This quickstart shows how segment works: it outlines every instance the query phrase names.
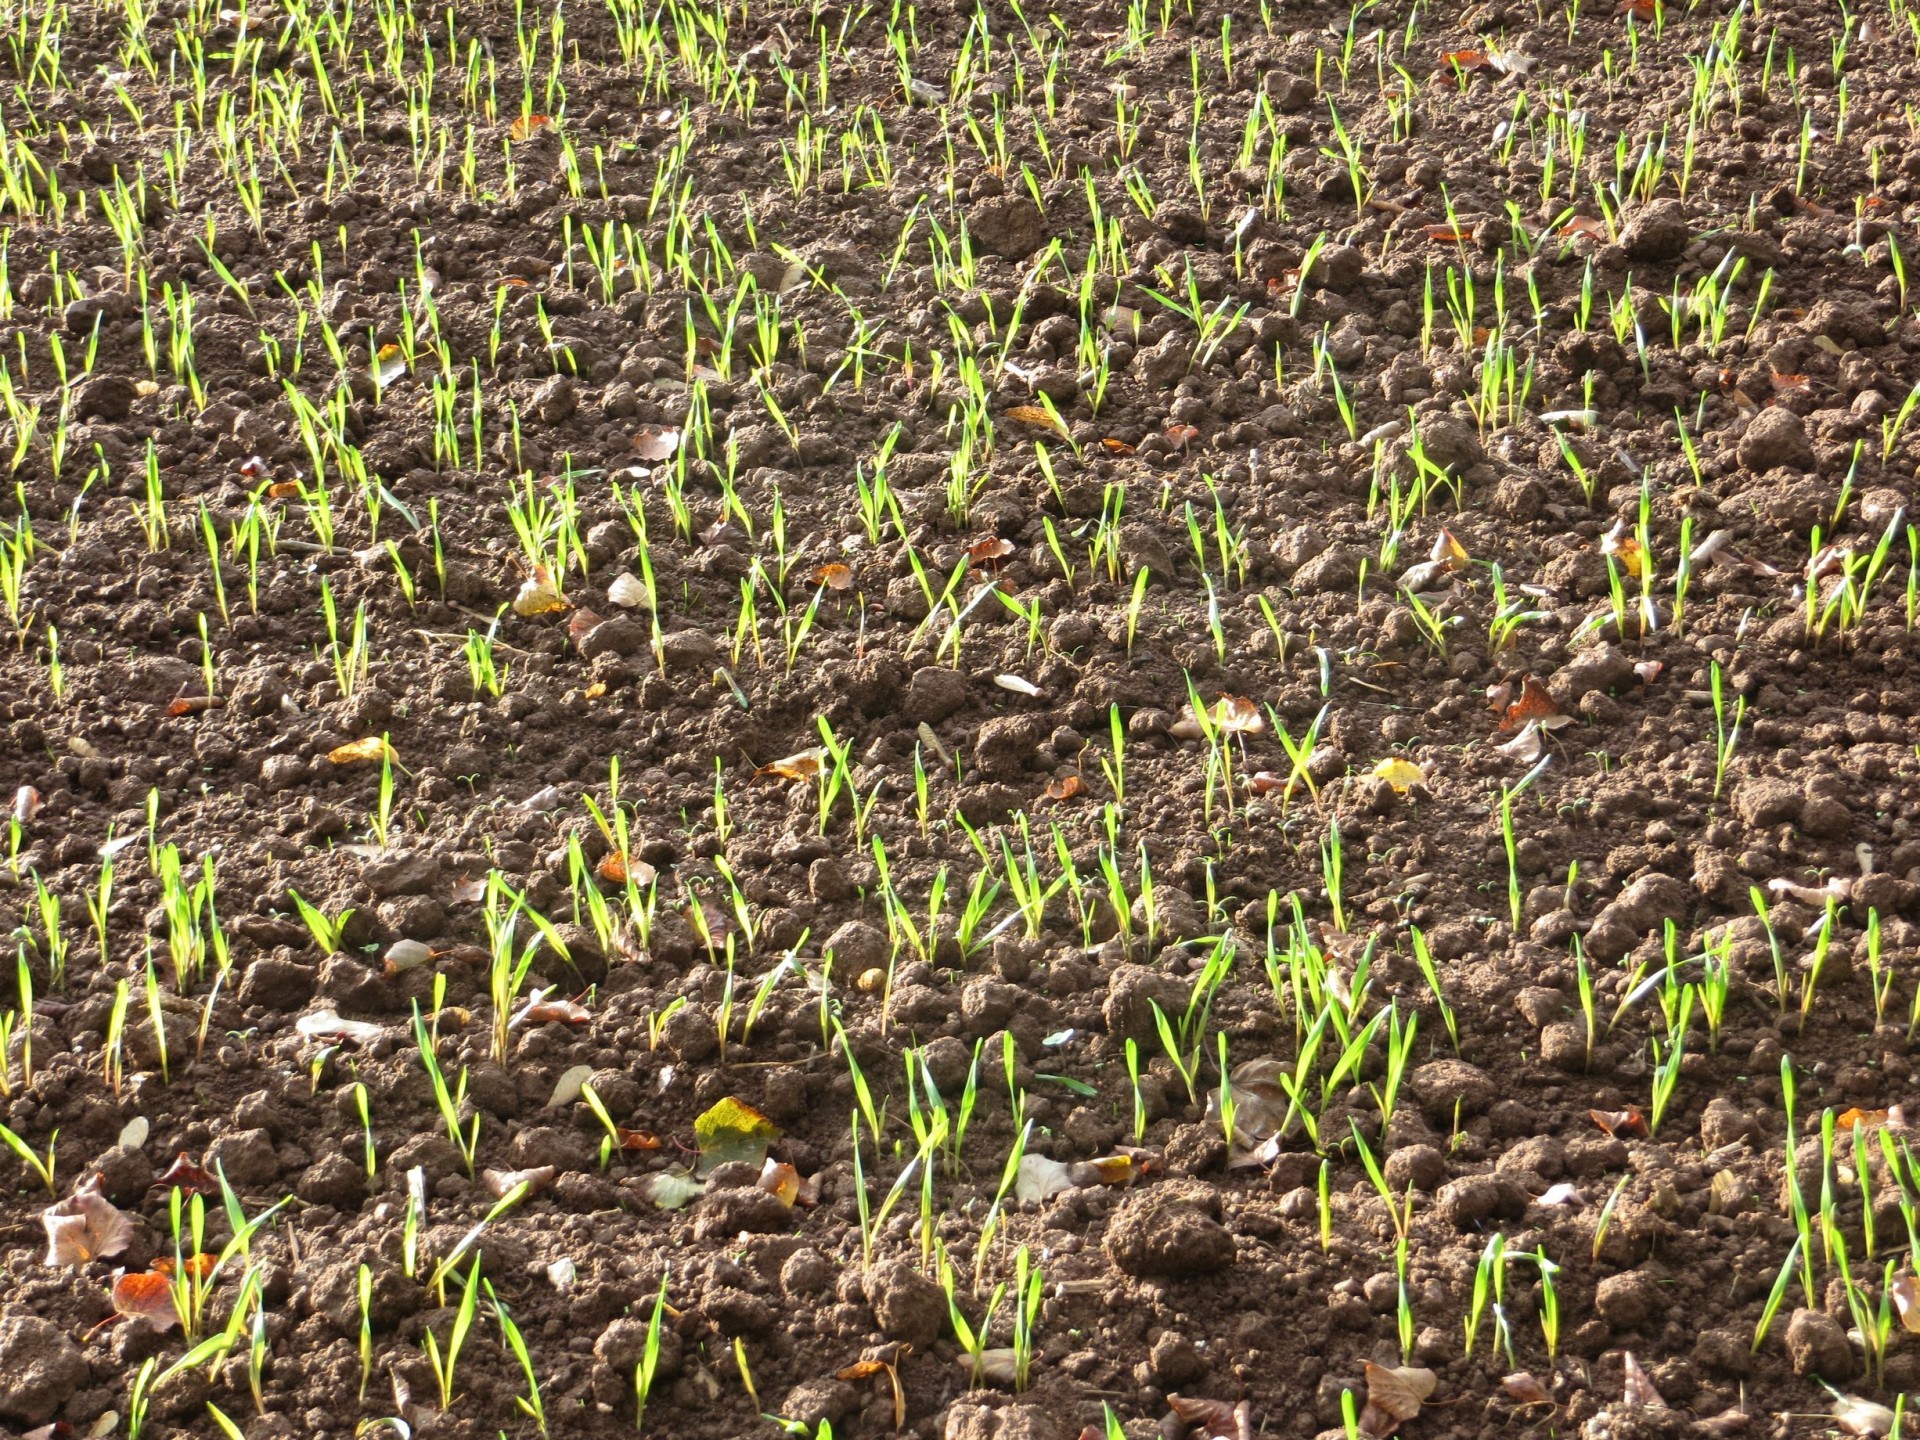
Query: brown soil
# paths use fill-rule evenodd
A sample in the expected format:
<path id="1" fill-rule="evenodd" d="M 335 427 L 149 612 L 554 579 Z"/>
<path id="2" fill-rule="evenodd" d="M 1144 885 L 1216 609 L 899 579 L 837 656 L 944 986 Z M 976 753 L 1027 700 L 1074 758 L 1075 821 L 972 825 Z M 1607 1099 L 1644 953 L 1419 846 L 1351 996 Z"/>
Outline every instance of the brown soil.
<path id="1" fill-rule="evenodd" d="M 1365 1398 L 1367 1363 L 1430 1367 L 1438 1383 L 1403 1435 L 1816 1434 L 1838 1389 L 1891 1405 L 1920 1369 L 1896 1317 L 1881 1374 L 1864 1363 L 1838 1255 L 1822 1242 L 1757 1349 L 1751 1343 L 1794 1237 L 1787 1155 L 1821 1209 L 1821 1112 L 1869 1111 L 1870 1218 L 1843 1125 L 1828 1195 L 1866 1306 L 1909 1277 L 1915 1182 L 1896 1105 L 1909 1095 L 1920 873 L 1911 650 L 1917 324 L 1899 260 L 1914 249 L 1913 38 L 1898 15 L 1711 1 L 1651 18 L 1484 3 L 1456 16 L 1391 0 L 1350 21 L 1333 7 L 1146 7 L 1031 12 L 901 9 L 915 86 L 903 91 L 883 7 L 722 9 L 729 63 L 753 99 L 710 93 L 674 47 L 626 61 L 606 8 L 549 13 L 411 8 L 361 8 L 324 17 L 164 5 L 131 48 L 125 15 L 85 6 L 7 24 L 12 163 L 1 308 L 16 505 L 0 794 L 29 786 L 0 898 L 35 996 L 6 1053 L 5 1121 L 70 1194 L 91 1177 L 136 1223 L 122 1253 L 69 1268 L 46 1264 L 40 1181 L 1 1151 L 0 1422 L 130 1428 L 157 1356 L 144 1432 L 314 1439 L 396 1415 L 424 1436 L 532 1435 L 494 1297 L 523 1333 L 554 1434 L 627 1434 L 655 1296 L 668 1297 L 648 1433 L 771 1436 L 767 1413 L 853 1435 L 1069 1440 L 1111 1411 L 1127 1436 L 1187 1434 L 1169 1395 L 1227 1402 L 1191 1434 L 1313 1435 Z M 179 1372 L 183 1336 L 115 1315 L 111 1278 L 172 1255 L 178 1155 L 222 1174 L 249 1216 L 285 1202 L 214 1283 L 207 1324 L 259 1310 L 260 1393 L 249 1393 L 248 1346 Z M 1306 1080 L 1319 1122 L 1227 1163 L 1215 1048 L 1294 1071 L 1323 963 L 1352 1030 L 1393 1009 L 1344 1074 L 1331 1029 Z M 1030 1388 L 970 1379 L 937 1277 L 940 1241 L 972 1324 L 1026 1253 L 1041 1275 Z M 696 1159 L 695 1118 L 730 1096 L 764 1112 L 802 1189 L 791 1206 L 736 1160 L 683 1210 L 659 1208 L 657 1178 Z M 558 930 L 502 922 L 535 987 L 582 1007 L 529 1018 L 495 1056 L 484 882 L 492 872 Z M 859 1178 L 877 1210 L 912 1156 L 928 1077 L 955 1108 L 976 1054 L 979 1097 L 956 1162 L 910 1182 L 863 1256 Z M 509 502 L 558 507 L 570 477 L 577 508 L 559 608 L 534 615 Z M 1194 1102 L 1161 1045 L 1153 1004 L 1179 1021 L 1210 954 L 1233 958 L 1200 1028 Z M 1078 1182 L 985 1228 L 1019 1132 Z M 969 505 L 950 496 L 965 343 L 991 397 Z M 1728 979 L 1717 1036 L 1695 997 L 1672 1098 L 1647 1135 L 1680 989 L 1712 972 Z M 447 1344 L 473 1255 L 488 1283 L 443 1414 L 423 1337 Z M 448 1138 L 412 1028 L 416 1009 L 479 1137 L 471 1168 Z M 1490 1308 L 1466 1353 L 1476 1263 L 1504 1236 L 1506 1351 Z M 1739 42 L 1685 157 L 1693 67 L 1739 19 Z M 662 1142 L 601 1157 L 601 1121 L 555 1086 L 581 1066 L 618 1125 Z M 1404 1352 L 1394 1226 L 1356 1135 L 1410 1204 Z M 722 343 L 738 268 L 786 327 L 775 356 L 755 350 L 753 293 Z M 540 1170 L 546 1183 L 458 1248 L 496 1203 L 484 1172 Z M 1238 1094 L 1247 1138 L 1289 1110 L 1268 1066 Z M 1215 786 L 1188 698 L 1240 723 Z M 165 846 L 214 906 L 170 928 Z M 1506 339 L 1527 393 L 1482 403 L 1488 346 Z M 826 173 L 796 198 L 787 167 L 810 109 Z M 812 774 L 823 721 L 847 753 L 851 792 Z M 1079 876 L 1025 921 L 1015 882 L 1053 886 L 1066 853 Z M 630 600 L 644 520 L 659 631 Z M 857 495 L 880 469 L 898 501 L 867 533 Z M 627 855 L 596 825 L 616 758 Z M 475 682 L 466 647 L 493 628 L 500 692 Z M 1717 799 L 1715 676 L 1737 741 Z M 1394 1096 L 1387 1035 L 1418 1015 L 1408 1071 Z M 1558 1347 L 1548 1355 L 1539 1254 L 1557 1265 Z M 1718 339 L 1701 282 L 1739 268 Z M 1095 193 L 1112 248 L 1085 288 Z M 294 898 L 345 925 L 327 955 Z M 1433 484 L 1391 545 L 1392 512 L 1424 474 Z M 1367 173 L 1361 201 L 1340 158 L 1335 113 Z M 890 173 L 839 139 L 885 132 Z M 430 139 L 409 126 L 431 49 Z M 1668 1409 L 1623 1393 L 1632 1356 Z M 690 247 L 714 310 L 669 265 Z M 427 1204 L 408 1266 L 409 1172 Z M 1458 1036 L 1415 962 L 1419 932 Z M 216 1196 L 203 1247 L 232 1237 Z M 232 172 L 260 177 L 257 223 Z M 297 152 L 273 110 L 300 103 Z M 456 417 L 436 444 L 436 383 Z M 1011 1298 L 986 1343 L 1012 1344 Z"/>

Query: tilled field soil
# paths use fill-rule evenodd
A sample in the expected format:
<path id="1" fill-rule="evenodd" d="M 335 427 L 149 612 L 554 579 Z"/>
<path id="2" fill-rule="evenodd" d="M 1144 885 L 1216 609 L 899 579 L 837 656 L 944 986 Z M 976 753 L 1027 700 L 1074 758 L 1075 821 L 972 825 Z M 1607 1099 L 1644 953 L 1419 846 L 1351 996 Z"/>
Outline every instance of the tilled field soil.
<path id="1" fill-rule="evenodd" d="M 0 1421 L 34 1435 L 525 1435 L 1079 1437 L 1890 1434 L 1920 1378 L 1919 1185 L 1905 1116 L 1920 1003 L 1913 491 L 1920 336 L 1905 273 L 1920 178 L 1916 12 L 1802 3 L 1366 5 L 780 6 L 60 5 L 7 7 L 0 273 L 4 794 L 15 795 L 0 900 L 20 958 L 1 982 Z"/>

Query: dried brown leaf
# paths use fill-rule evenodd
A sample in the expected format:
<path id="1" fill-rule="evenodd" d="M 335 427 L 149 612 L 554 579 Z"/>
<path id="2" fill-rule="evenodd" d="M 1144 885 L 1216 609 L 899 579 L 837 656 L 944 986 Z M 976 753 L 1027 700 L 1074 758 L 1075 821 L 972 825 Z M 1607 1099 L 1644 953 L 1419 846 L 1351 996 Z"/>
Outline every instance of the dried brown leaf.
<path id="1" fill-rule="evenodd" d="M 549 1165 L 517 1170 L 484 1169 L 481 1173 L 482 1186 L 494 1199 L 502 1199 L 522 1184 L 526 1185 L 528 1194 L 537 1193 L 552 1184 L 557 1174 L 555 1167 Z"/>
<path id="2" fill-rule="evenodd" d="M 155 1270 L 134 1273 L 123 1273 L 114 1280 L 111 1290 L 111 1301 L 117 1314 L 123 1317 L 147 1322 L 156 1331 L 163 1333 L 180 1325 L 180 1316 L 169 1277 Z"/>
<path id="3" fill-rule="evenodd" d="M 1504 1377 L 1501 1383 L 1503 1391 L 1508 1399 L 1519 1405 L 1553 1405 L 1553 1399 L 1544 1384 L 1529 1372 L 1515 1372 Z"/>
<path id="4" fill-rule="evenodd" d="M 97 1175 L 69 1197 L 54 1204 L 41 1213 L 48 1240 L 47 1266 L 75 1267 L 120 1254 L 131 1243 L 134 1233 L 132 1221 L 100 1193 Z"/>
<path id="5" fill-rule="evenodd" d="M 1669 1408 L 1642 1367 L 1631 1352 L 1623 1352 L 1624 1391 L 1623 1400 L 1628 1407 L 1662 1410 Z"/>

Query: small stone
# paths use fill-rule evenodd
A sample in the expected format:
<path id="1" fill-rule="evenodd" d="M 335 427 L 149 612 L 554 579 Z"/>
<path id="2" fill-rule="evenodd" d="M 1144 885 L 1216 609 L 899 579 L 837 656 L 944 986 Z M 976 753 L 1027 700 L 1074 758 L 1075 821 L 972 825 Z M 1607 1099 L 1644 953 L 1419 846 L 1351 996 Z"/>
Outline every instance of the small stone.
<path id="1" fill-rule="evenodd" d="M 968 229 L 974 243 L 980 249 L 1009 260 L 1024 260 L 1047 242 L 1050 231 L 1045 217 L 1032 200 L 1022 195 L 1000 195 L 984 199 L 974 205 L 968 213 Z"/>
<path id="2" fill-rule="evenodd" d="M 231 1184 L 238 1190 L 260 1190 L 278 1177 L 279 1163 L 270 1134 L 264 1129 L 251 1129 L 224 1134 L 208 1148 L 204 1161 L 206 1168 L 216 1174 L 224 1173 Z"/>
<path id="3" fill-rule="evenodd" d="M 1462 1230 L 1470 1229 L 1489 1219 L 1516 1220 L 1523 1216 L 1529 1202 L 1527 1192 L 1518 1184 L 1502 1177 L 1483 1174 L 1459 1178 L 1442 1185 L 1435 1197 L 1435 1212 L 1445 1221 Z"/>
<path id="4" fill-rule="evenodd" d="M 1675 259 L 1685 250 L 1691 238 L 1691 232 L 1682 206 L 1677 201 L 1663 200 L 1646 207 L 1633 216 L 1621 233 L 1620 241 L 1628 259 L 1635 261 L 1661 261 Z"/>
<path id="5" fill-rule="evenodd" d="M 1156 1191 L 1130 1197 L 1114 1212 L 1104 1244 L 1112 1264 L 1129 1275 L 1176 1277 L 1212 1273 L 1232 1265 L 1235 1257 L 1234 1239 L 1215 1217 L 1220 1197 L 1210 1187 L 1169 1181 Z"/>
<path id="6" fill-rule="evenodd" d="M 824 942 L 821 953 L 833 955 L 838 973 L 856 976 L 869 969 L 886 965 L 890 955 L 889 942 L 883 933 L 868 923 L 856 920 L 841 924 Z"/>
<path id="7" fill-rule="evenodd" d="M 1701 1142 L 1704 1150 L 1711 1151 L 1753 1138 L 1755 1128 L 1753 1118 L 1725 1096 L 1716 1096 L 1708 1102 L 1701 1119 Z"/>
<path id="8" fill-rule="evenodd" d="M 1799 1308 L 1792 1316 L 1786 1331 L 1786 1347 L 1794 1374 L 1804 1377 L 1815 1376 L 1831 1382 L 1845 1381 L 1853 1376 L 1856 1368 L 1854 1352 L 1844 1328 L 1832 1317 L 1822 1312 Z"/>
<path id="9" fill-rule="evenodd" d="M 1357 585 L 1363 556 L 1359 552 L 1343 547 L 1336 547 L 1325 551 L 1303 564 L 1294 573 L 1291 583 L 1294 590 L 1309 593 L 1343 592 L 1354 589 Z"/>
<path id="10" fill-rule="evenodd" d="M 349 1214 L 357 1212 L 369 1192 L 366 1171 L 343 1154 L 335 1153 L 321 1157 L 301 1173 L 295 1184 L 295 1193 L 308 1205 L 326 1205 Z"/>
<path id="11" fill-rule="evenodd" d="M 561 374 L 556 374 L 541 383 L 533 393 L 530 407 L 542 422 L 549 425 L 558 425 L 571 418 L 578 407 L 577 391 L 572 380 Z"/>
<path id="12" fill-rule="evenodd" d="M 1781 467 L 1811 471 L 1815 466 L 1815 456 L 1800 417 L 1780 407 L 1769 407 L 1760 411 L 1749 423 L 1737 446 L 1737 456 L 1742 466 L 1756 474 Z"/>
<path id="13" fill-rule="evenodd" d="M 1600 1281 L 1595 1292 L 1595 1306 L 1601 1318 L 1616 1332 L 1642 1330 L 1665 1309 L 1659 1287 L 1652 1278 L 1639 1271 L 1630 1271 L 1624 1274 L 1608 1275 Z"/>
<path id="14" fill-rule="evenodd" d="M 1103 1014 L 1109 1034 L 1118 1039 L 1149 1040 L 1157 1034 L 1154 1005 L 1171 1018 L 1185 1013 L 1191 991 L 1188 984 L 1172 976 L 1138 965 L 1124 964 L 1115 968 L 1110 976 Z"/>
<path id="15" fill-rule="evenodd" d="M 926 666 L 915 671 L 909 679 L 903 705 L 905 717 L 915 723 L 937 724 L 966 706 L 970 698 L 970 689 L 966 678 L 948 667 Z"/>
<path id="16" fill-rule="evenodd" d="M 937 1340 L 948 1318 L 946 1299 L 942 1289 L 907 1261 L 895 1261 L 881 1267 L 868 1278 L 867 1285 L 870 1301 L 882 1332 L 891 1339 L 924 1351 Z"/>
<path id="17" fill-rule="evenodd" d="M 1438 1148 L 1427 1144 L 1404 1145 L 1390 1153 L 1383 1168 L 1384 1176 L 1395 1193 L 1403 1193 L 1409 1185 L 1419 1192 L 1429 1192 L 1444 1181 L 1447 1163 Z"/>
<path id="18" fill-rule="evenodd" d="M 85 1355 L 58 1326 L 37 1316 L 11 1315 L 0 1319 L 0 1416 L 34 1427 L 50 1420 L 69 1395 L 83 1387 L 91 1374 Z"/>
<path id="19" fill-rule="evenodd" d="M 1165 1388 L 1174 1389 L 1197 1382 L 1204 1377 L 1208 1369 L 1207 1361 L 1184 1335 L 1171 1331 L 1163 1333 L 1154 1341 L 1150 1351 L 1150 1361 L 1156 1381 Z"/>
<path id="20" fill-rule="evenodd" d="M 754 1185 L 712 1190 L 700 1200 L 695 1223 L 695 1238 L 705 1240 L 726 1241 L 741 1233 L 778 1233 L 791 1229 L 794 1223 L 794 1211 L 775 1195 Z"/>
<path id="21" fill-rule="evenodd" d="M 1451 1121 L 1457 1105 L 1461 1115 L 1474 1115 L 1486 1109 L 1497 1098 L 1498 1091 L 1493 1081 L 1477 1067 L 1457 1059 L 1443 1058 L 1426 1062 L 1409 1072 L 1406 1081 L 1409 1093 L 1430 1117 Z"/>

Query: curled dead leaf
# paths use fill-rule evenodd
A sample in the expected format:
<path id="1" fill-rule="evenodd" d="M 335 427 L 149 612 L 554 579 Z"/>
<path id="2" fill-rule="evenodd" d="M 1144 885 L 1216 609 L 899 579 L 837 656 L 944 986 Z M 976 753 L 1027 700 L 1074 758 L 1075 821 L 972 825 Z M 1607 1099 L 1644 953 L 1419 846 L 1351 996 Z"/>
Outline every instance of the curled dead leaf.
<path id="1" fill-rule="evenodd" d="M 801 1185 L 799 1174 L 793 1165 L 767 1158 L 763 1162 L 762 1171 L 757 1182 L 759 1188 L 773 1195 L 789 1208 L 795 1204 Z"/>
<path id="2" fill-rule="evenodd" d="M 1619 1111 L 1603 1111 L 1591 1108 L 1588 1112 L 1589 1119 L 1606 1134 L 1614 1137 L 1645 1138 L 1649 1132 L 1643 1115 L 1637 1107 L 1629 1106 Z"/>
<path id="3" fill-rule="evenodd" d="M 367 1044 L 383 1034 L 384 1027 L 370 1022 L 350 1020 L 341 1017 L 330 1007 L 300 1017 L 295 1023 L 296 1032 L 306 1038 Z"/>
<path id="4" fill-rule="evenodd" d="M 218 1265 L 218 1256 L 203 1252 L 185 1257 L 177 1264 L 172 1257 L 162 1257 L 155 1260 L 150 1268 L 171 1280 L 177 1273 L 204 1282 L 210 1278 Z"/>
<path id="5" fill-rule="evenodd" d="M 1010 407 L 1006 412 L 1007 418 L 1025 424 L 1054 431 L 1064 436 L 1066 432 L 1064 428 L 1049 411 L 1040 406 L 1023 404 Z"/>
<path id="6" fill-rule="evenodd" d="M 179 1151 L 169 1169 L 155 1180 L 150 1188 L 156 1190 L 180 1189 L 185 1195 L 198 1194 L 204 1197 L 218 1196 L 221 1188 L 218 1178 L 201 1166 L 193 1162 L 187 1151 Z"/>
<path id="7" fill-rule="evenodd" d="M 1076 773 L 1047 782 L 1044 791 L 1046 798 L 1058 802 L 1086 795 L 1088 791 L 1084 780 Z"/>
<path id="8" fill-rule="evenodd" d="M 344 765 L 377 761 L 397 757 L 385 736 L 370 736 L 335 747 L 328 752 L 327 760 L 336 765 Z"/>
<path id="9" fill-rule="evenodd" d="M 1424 771 L 1420 766 L 1400 757 L 1390 757 L 1379 762 L 1369 773 L 1372 778 L 1386 782 L 1398 795 L 1406 795 L 1413 786 L 1424 784 L 1426 779 Z"/>
<path id="10" fill-rule="evenodd" d="M 592 1013 L 584 1006 L 574 1001 L 565 999 L 543 998 L 525 1005 L 513 1022 L 516 1026 L 545 1024 L 555 1022 L 571 1025 L 587 1024 L 592 1020 Z"/>
<path id="11" fill-rule="evenodd" d="M 815 748 L 777 759 L 755 770 L 755 778 L 769 777 L 797 781 L 812 780 L 820 774 L 825 757 L 823 749 Z"/>
<path id="12" fill-rule="evenodd" d="M 1490 696 L 1501 715 L 1499 726 L 1502 731 L 1513 731 L 1531 722 L 1543 730 L 1552 730 L 1574 723 L 1574 717 L 1567 715 L 1538 678 L 1530 674 L 1521 678 L 1517 697 L 1506 703 L 1501 696 L 1502 691 L 1511 694 L 1504 685 L 1495 687 Z"/>
<path id="13" fill-rule="evenodd" d="M 1250 1403 L 1244 1400 L 1237 1403 L 1172 1394 L 1167 1397 L 1168 1407 L 1187 1428 L 1189 1440 L 1251 1440 L 1252 1431 Z"/>
<path id="14" fill-rule="evenodd" d="M 1015 548 L 1013 542 L 998 536 L 990 536 L 968 544 L 967 553 L 969 561 L 974 564 L 988 564 L 1012 555 Z"/>
<path id="15" fill-rule="evenodd" d="M 1367 1398 L 1360 1420 L 1361 1428 L 1376 1437 L 1390 1436 L 1402 1423 L 1417 1417 L 1425 1400 L 1433 1393 L 1437 1380 L 1433 1371 L 1420 1367 L 1385 1367 L 1366 1361 Z"/>
<path id="16" fill-rule="evenodd" d="M 1635 1357 L 1631 1352 L 1622 1352 L 1624 1386 L 1623 1401 L 1628 1407 L 1661 1410 L 1668 1409 L 1667 1405 Z"/>
<path id="17" fill-rule="evenodd" d="M 45 1264 L 56 1267 L 75 1267 L 122 1253 L 134 1238 L 133 1222 L 101 1194 L 97 1174 L 72 1195 L 43 1210 L 42 1221 L 49 1241 Z"/>
<path id="18" fill-rule="evenodd" d="M 1832 1413 L 1838 1428 L 1846 1435 L 1881 1437 L 1891 1435 L 1896 1419 L 1895 1412 L 1887 1407 L 1859 1397 L 1840 1395 L 1834 1401 Z"/>
<path id="19" fill-rule="evenodd" d="M 828 562 L 816 568 L 811 575 L 813 583 L 837 591 L 845 591 L 850 589 L 854 582 L 854 573 L 851 567 L 841 562 Z"/>
<path id="20" fill-rule="evenodd" d="M 517 1170 L 482 1169 L 480 1178 L 484 1189 L 495 1199 L 503 1199 L 524 1184 L 529 1195 L 545 1189 L 553 1183 L 557 1173 L 553 1165 Z"/>
<path id="21" fill-rule="evenodd" d="M 567 603 L 547 567 L 542 564 L 521 584 L 510 605 L 516 615 L 528 618 L 565 610 Z"/>
<path id="22" fill-rule="evenodd" d="M 674 428 L 653 425 L 641 427 L 632 437 L 631 446 L 633 453 L 641 459 L 657 463 L 671 458 L 679 449 L 681 441 L 680 431 Z"/>
<path id="23" fill-rule="evenodd" d="M 1510 1373 L 1501 1380 L 1501 1388 L 1506 1397 L 1516 1404 L 1525 1406 L 1554 1404 L 1551 1395 L 1543 1383 L 1528 1371 Z"/>

